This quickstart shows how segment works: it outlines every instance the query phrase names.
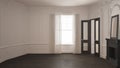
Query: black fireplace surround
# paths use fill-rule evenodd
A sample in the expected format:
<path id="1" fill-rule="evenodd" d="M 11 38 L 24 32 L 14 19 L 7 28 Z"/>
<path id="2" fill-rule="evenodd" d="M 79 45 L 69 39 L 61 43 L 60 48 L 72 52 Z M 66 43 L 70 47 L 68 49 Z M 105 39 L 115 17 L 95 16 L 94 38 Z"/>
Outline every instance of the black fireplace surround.
<path id="1" fill-rule="evenodd" d="M 117 66 L 115 67 L 120 68 L 120 40 L 114 39 L 106 39 L 107 41 L 107 59 L 111 64 Z"/>
<path id="2" fill-rule="evenodd" d="M 120 40 L 118 36 L 119 34 L 120 36 L 120 34 L 117 33 L 120 33 L 119 30 L 120 32 L 119 28 L 120 30 L 119 25 L 119 15 L 114 15 L 116 16 L 112 16 L 111 19 L 111 23 L 110 34 L 110 38 L 105 40 L 107 40 L 107 59 L 111 64 L 116 66 L 116 68 L 120 68 Z"/>

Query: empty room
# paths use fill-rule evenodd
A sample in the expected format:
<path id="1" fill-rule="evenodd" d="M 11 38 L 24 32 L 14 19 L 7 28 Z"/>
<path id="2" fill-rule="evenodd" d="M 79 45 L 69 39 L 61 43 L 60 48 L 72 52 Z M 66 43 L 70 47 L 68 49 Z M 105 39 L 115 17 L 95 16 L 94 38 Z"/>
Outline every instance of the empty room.
<path id="1" fill-rule="evenodd" d="M 0 0 L 0 68 L 120 68 L 120 0 Z"/>

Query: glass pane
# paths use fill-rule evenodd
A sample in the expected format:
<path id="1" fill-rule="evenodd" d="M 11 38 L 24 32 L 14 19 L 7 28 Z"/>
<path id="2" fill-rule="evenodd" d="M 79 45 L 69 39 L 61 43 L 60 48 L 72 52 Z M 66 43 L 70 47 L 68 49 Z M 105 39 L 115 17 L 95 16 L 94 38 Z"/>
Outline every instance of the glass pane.
<path id="1" fill-rule="evenodd" d="M 88 43 L 84 43 L 83 46 L 83 51 L 88 51 Z"/>
<path id="2" fill-rule="evenodd" d="M 100 22 L 96 21 L 96 40 L 99 40 L 98 36 L 99 38 L 99 23 Z"/>
<path id="3" fill-rule="evenodd" d="M 62 30 L 72 30 L 73 26 L 72 23 L 63 23 L 61 24 Z"/>
<path id="4" fill-rule="evenodd" d="M 61 29 L 64 30 L 72 30 L 73 28 L 74 16 L 75 15 L 61 15 Z"/>
<path id="5" fill-rule="evenodd" d="M 94 53 L 94 22 L 96 21 L 92 20 L 91 23 L 91 52 Z"/>
<path id="6" fill-rule="evenodd" d="M 55 21 L 55 44 L 64 44 L 62 45 L 67 44 L 74 44 L 74 38 L 72 37 L 74 37 L 73 33 L 74 35 L 74 22 L 75 24 L 74 20 L 75 16 L 73 15 L 57 15 Z"/>
<path id="7" fill-rule="evenodd" d="M 74 42 L 73 37 L 73 32 L 71 31 L 62 31 L 61 34 L 61 44 L 74 44 L 74 43 L 73 40 Z"/>
<path id="8" fill-rule="evenodd" d="M 97 43 L 96 46 L 96 53 L 99 53 L 99 48 Z"/>
<path id="9" fill-rule="evenodd" d="M 116 30 L 117 32 L 117 17 L 113 18 L 112 19 L 112 30 L 111 37 L 116 37 L 116 32 L 117 34 Z"/>
<path id="10" fill-rule="evenodd" d="M 83 26 L 83 37 L 84 35 L 83 39 L 85 40 L 88 40 L 88 23 L 84 23 Z"/>
<path id="11" fill-rule="evenodd" d="M 120 39 L 120 24 L 119 22 L 118 33 L 118 39 Z"/>

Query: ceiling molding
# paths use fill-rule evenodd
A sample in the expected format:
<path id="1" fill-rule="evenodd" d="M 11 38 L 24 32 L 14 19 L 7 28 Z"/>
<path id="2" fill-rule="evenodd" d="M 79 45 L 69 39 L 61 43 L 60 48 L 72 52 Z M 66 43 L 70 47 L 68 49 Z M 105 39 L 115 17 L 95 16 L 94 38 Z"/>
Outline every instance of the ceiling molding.
<path id="1" fill-rule="evenodd" d="M 62 7 L 67 6 L 67 7 L 76 6 L 84 6 L 96 3 L 100 1 L 101 0 L 50 0 L 52 1 L 48 0 L 16 0 L 14 1 L 18 2 L 31 6 L 44 6 L 42 7 L 47 6 L 53 6 L 51 7 L 55 6 L 59 7 L 57 6 L 64 6 Z"/>

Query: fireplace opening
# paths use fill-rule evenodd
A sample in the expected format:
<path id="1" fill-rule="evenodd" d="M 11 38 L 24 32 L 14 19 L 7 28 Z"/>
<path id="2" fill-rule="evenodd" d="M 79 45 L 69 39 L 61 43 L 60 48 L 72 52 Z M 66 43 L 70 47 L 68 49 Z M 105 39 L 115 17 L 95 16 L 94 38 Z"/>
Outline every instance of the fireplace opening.
<path id="1" fill-rule="evenodd" d="M 109 47 L 109 56 L 110 58 L 115 60 L 116 59 L 115 52 L 115 48 L 111 47 Z"/>

